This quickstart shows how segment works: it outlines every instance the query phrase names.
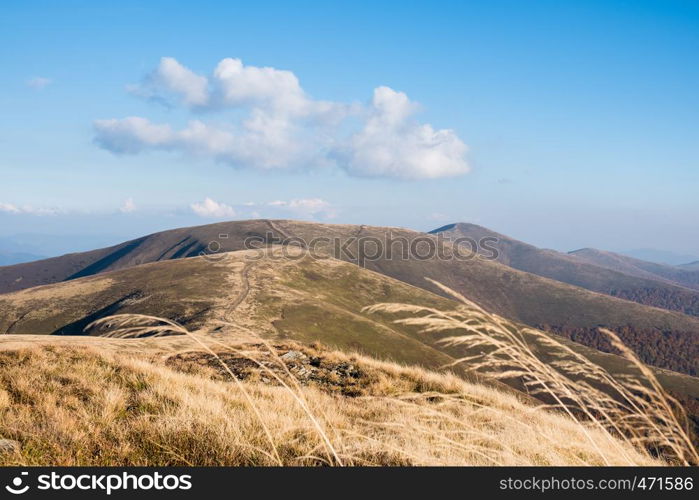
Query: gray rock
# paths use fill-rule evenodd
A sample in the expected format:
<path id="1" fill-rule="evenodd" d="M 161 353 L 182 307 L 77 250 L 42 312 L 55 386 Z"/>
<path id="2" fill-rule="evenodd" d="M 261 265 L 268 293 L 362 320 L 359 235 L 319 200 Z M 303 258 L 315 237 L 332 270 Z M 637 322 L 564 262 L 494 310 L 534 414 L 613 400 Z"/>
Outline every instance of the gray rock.
<path id="1" fill-rule="evenodd" d="M 8 454 L 18 452 L 21 448 L 21 443 L 15 440 L 7 439 L 0 439 L 0 454 Z"/>
<path id="2" fill-rule="evenodd" d="M 306 355 L 299 351 L 298 351 L 293 350 L 288 352 L 281 356 L 280 357 L 282 360 L 287 361 L 298 361 L 296 360 L 302 361 L 308 358 L 307 357 Z"/>

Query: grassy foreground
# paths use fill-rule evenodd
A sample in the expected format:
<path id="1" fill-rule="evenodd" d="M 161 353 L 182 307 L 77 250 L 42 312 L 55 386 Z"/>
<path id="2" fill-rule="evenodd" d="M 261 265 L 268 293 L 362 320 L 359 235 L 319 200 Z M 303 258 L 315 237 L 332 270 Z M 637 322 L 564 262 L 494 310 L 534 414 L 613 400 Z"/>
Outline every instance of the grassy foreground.
<path id="1" fill-rule="evenodd" d="M 0 352 L 0 437 L 19 441 L 19 449 L 0 455 L 1 465 L 503 465 L 544 465 L 663 464 L 645 453 L 594 428 L 530 404 L 510 394 L 448 375 L 302 346 L 278 346 L 269 353 L 265 344 L 237 348 L 220 367 L 208 348 L 172 355 L 140 356 L 124 351 L 85 347 L 39 344 L 25 348 L 9 348 Z M 342 385 L 361 378 L 360 389 L 345 391 Z M 243 359 L 260 361 L 243 363 Z"/>

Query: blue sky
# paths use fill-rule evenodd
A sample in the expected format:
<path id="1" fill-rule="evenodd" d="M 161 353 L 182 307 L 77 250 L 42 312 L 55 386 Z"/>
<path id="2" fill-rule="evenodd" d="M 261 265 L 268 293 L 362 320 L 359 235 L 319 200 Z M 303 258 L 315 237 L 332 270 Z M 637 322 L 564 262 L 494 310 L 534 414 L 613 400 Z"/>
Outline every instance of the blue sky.
<path id="1" fill-rule="evenodd" d="M 457 220 L 477 223 L 538 245 L 567 251 L 588 245 L 617 251 L 650 246 L 699 256 L 697 221 L 699 174 L 699 5 L 695 2 L 594 1 L 384 2 L 46 2 L 9 0 L 0 6 L 0 239 L 26 233 L 76 237 L 77 247 L 104 244 L 158 230 L 231 218 L 273 217 L 398 226 L 426 230 Z M 65 244 L 47 244 L 46 254 L 67 250 Z M 234 68 L 231 78 L 218 76 Z"/>

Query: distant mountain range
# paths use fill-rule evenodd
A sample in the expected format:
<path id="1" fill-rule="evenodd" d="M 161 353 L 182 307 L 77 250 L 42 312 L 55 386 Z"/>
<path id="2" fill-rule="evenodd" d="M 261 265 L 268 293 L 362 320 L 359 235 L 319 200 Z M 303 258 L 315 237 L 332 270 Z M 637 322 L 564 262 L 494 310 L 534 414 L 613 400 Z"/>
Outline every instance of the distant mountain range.
<path id="1" fill-rule="evenodd" d="M 89 250 L 118 242 L 126 238 L 114 235 L 84 234 L 66 234 L 21 233 L 0 237 L 0 266 L 32 261 L 74 252 Z"/>
<path id="2" fill-rule="evenodd" d="M 643 249 L 626 250 L 628 251 L 616 252 L 623 255 L 637 259 L 655 263 L 677 266 L 683 265 L 692 262 L 699 261 L 699 255 L 680 254 L 668 251 L 649 248 L 641 248 Z"/>
<path id="3" fill-rule="evenodd" d="M 46 257 L 44 256 L 30 253 L 20 252 L 6 252 L 0 251 L 0 266 L 4 266 L 27 262 L 43 259 Z"/>
<path id="4" fill-rule="evenodd" d="M 587 248 L 571 252 L 568 254 L 585 261 L 612 270 L 621 272 L 625 274 L 647 279 L 664 281 L 694 289 L 699 291 L 699 263 L 693 264 L 697 270 L 693 270 L 691 263 L 683 266 L 672 266 L 645 261 L 619 254 Z"/>
<path id="5" fill-rule="evenodd" d="M 478 241 L 484 238 L 492 238 L 498 253 L 497 261 L 513 268 L 597 292 L 647 305 L 680 312 L 699 317 L 699 272 L 642 261 L 617 254 L 591 249 L 584 249 L 567 254 L 547 249 L 541 249 L 474 224 L 460 223 L 438 228 L 430 233 L 441 235 L 453 241 L 460 237 Z"/>

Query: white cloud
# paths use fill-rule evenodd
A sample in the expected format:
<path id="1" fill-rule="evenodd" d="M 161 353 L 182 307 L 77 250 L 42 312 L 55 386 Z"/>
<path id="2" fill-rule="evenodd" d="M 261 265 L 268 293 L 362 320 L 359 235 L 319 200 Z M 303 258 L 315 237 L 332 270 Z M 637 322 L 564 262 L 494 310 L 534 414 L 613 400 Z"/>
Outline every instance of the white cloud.
<path id="1" fill-rule="evenodd" d="M 376 88 L 371 102 L 368 106 L 313 100 L 306 94 L 293 72 L 269 67 L 245 66 L 240 59 L 224 58 L 209 77 L 196 74 L 172 58 L 163 58 L 158 68 L 140 85 L 131 87 L 134 93 L 152 99 L 166 101 L 173 95 L 185 106 L 194 110 L 219 111 L 229 107 L 242 110 L 231 123 L 207 123 L 195 119 L 183 128 L 175 130 L 168 124 L 156 124 L 143 117 L 98 120 L 94 123 L 96 144 L 112 152 L 134 154 L 149 150 L 164 150 L 210 157 L 236 166 L 263 169 L 313 169 L 337 166 L 353 176 L 419 179 L 447 177 L 465 174 L 469 169 L 465 159 L 467 148 L 452 129 L 435 130 L 431 125 L 418 123 L 414 118 L 418 105 L 401 92 L 385 87 Z M 351 115 L 361 120 L 347 120 Z"/>
<path id="2" fill-rule="evenodd" d="M 192 107 L 203 107 L 207 105 L 210 97 L 208 88 L 209 84 L 208 79 L 204 76 L 199 75 L 182 65 L 176 59 L 169 57 L 163 57 L 155 70 L 145 78 L 141 84 L 127 86 L 127 90 L 135 95 L 163 102 L 169 103 L 169 97 L 174 96 L 180 99 L 183 104 Z"/>
<path id="3" fill-rule="evenodd" d="M 2 212 L 16 215 L 23 214 L 42 216 L 53 215 L 57 214 L 59 210 L 48 208 L 36 208 L 29 205 L 19 206 L 13 204 L 0 202 L 0 212 Z"/>
<path id="4" fill-rule="evenodd" d="M 339 153 L 348 172 L 358 176 L 376 176 L 418 179 L 448 177 L 465 174 L 470 170 L 465 158 L 467 147 L 452 130 L 434 130 L 430 124 L 420 124 L 413 121 L 411 116 L 417 107 L 404 93 L 395 91 L 387 87 L 375 88 L 370 115 L 362 130 L 352 136 L 349 142 L 341 149 Z"/>
<path id="5" fill-rule="evenodd" d="M 136 206 L 133 199 L 129 198 L 125 200 L 123 205 L 121 206 L 120 211 L 123 213 L 131 213 L 135 212 L 137 207 Z"/>
<path id="6" fill-rule="evenodd" d="M 240 59 L 225 58 L 217 65 L 214 74 L 223 104 L 237 106 L 253 105 L 277 110 L 286 114 L 301 114 L 309 112 L 312 103 L 305 95 L 296 76 L 292 72 L 268 67 L 245 66 Z"/>
<path id="7" fill-rule="evenodd" d="M 0 202 L 0 211 L 3 212 L 16 214 L 21 213 L 21 210 L 16 206 L 12 204 L 4 203 Z"/>
<path id="8" fill-rule="evenodd" d="M 201 203 L 194 203 L 190 205 L 191 209 L 198 215 L 202 217 L 217 218 L 235 217 L 235 210 L 230 206 L 215 201 L 208 197 Z"/>
<path id="9" fill-rule="evenodd" d="M 344 111 L 349 107 L 336 103 L 312 100 L 306 95 L 294 72 L 267 67 L 246 66 L 240 59 L 226 58 L 218 63 L 210 77 L 199 75 L 181 64 L 175 58 L 163 57 L 155 71 L 148 75 L 141 84 L 127 86 L 128 90 L 136 95 L 168 103 L 171 96 L 177 97 L 184 105 L 194 108 L 220 109 L 228 107 L 236 107 L 264 109 L 284 116 L 305 116 L 330 114 Z"/>
<path id="10" fill-rule="evenodd" d="M 52 79 L 44 77 L 35 77 L 30 79 L 25 83 L 31 88 L 39 90 L 44 88 L 48 86 L 53 83 Z"/>
<path id="11" fill-rule="evenodd" d="M 158 148 L 169 147 L 174 135 L 169 125 L 155 125 L 145 118 L 137 117 L 130 117 L 121 119 L 96 120 L 94 126 L 96 132 L 95 141 L 102 147 L 116 153 L 137 153 L 152 148 Z"/>
<path id="12" fill-rule="evenodd" d="M 175 131 L 167 124 L 155 124 L 144 118 L 138 117 L 130 117 L 123 119 L 98 120 L 94 123 L 95 141 L 99 146 L 118 154 L 135 154 L 150 150 L 178 151 L 197 155 L 206 156 L 241 167 L 245 165 L 264 170 L 289 168 L 302 163 L 306 159 L 311 162 L 312 151 L 308 147 L 308 143 L 294 140 L 285 121 L 275 121 L 274 117 L 256 116 L 244 124 L 243 131 L 237 134 L 228 130 L 196 120 L 191 121 L 185 128 Z"/>
<path id="13" fill-rule="evenodd" d="M 321 216 L 325 218 L 334 218 L 336 215 L 336 211 L 329 202 L 320 198 L 304 198 L 306 199 L 278 200 L 272 201 L 268 203 L 269 206 L 281 209 L 298 215 L 315 217 L 316 216 Z"/>
<path id="14" fill-rule="evenodd" d="M 287 206 L 291 209 L 294 210 L 304 211 L 310 213 L 317 213 L 326 210 L 331 205 L 326 201 L 319 198 L 313 198 L 311 199 L 294 199 L 289 202 Z"/>

